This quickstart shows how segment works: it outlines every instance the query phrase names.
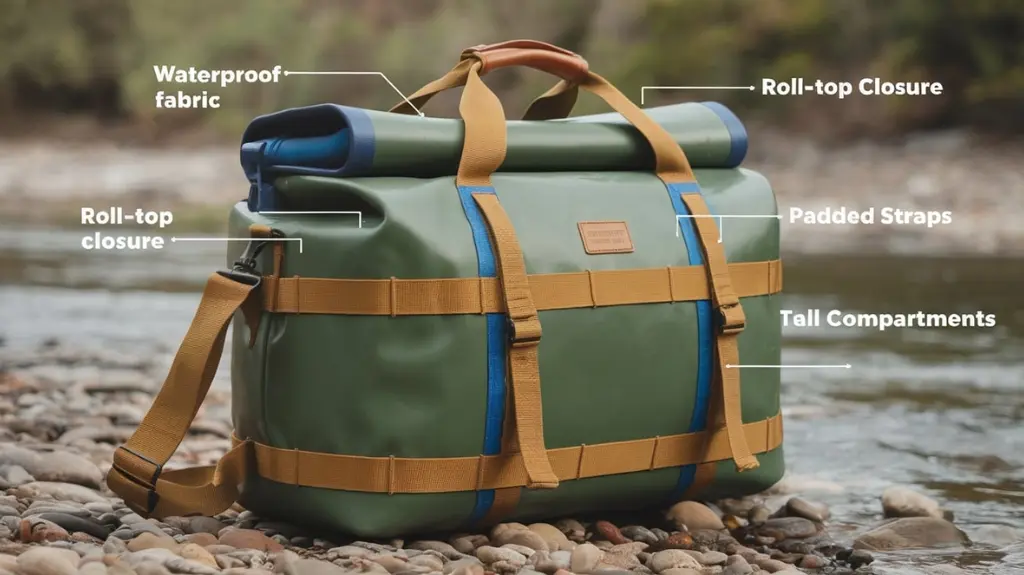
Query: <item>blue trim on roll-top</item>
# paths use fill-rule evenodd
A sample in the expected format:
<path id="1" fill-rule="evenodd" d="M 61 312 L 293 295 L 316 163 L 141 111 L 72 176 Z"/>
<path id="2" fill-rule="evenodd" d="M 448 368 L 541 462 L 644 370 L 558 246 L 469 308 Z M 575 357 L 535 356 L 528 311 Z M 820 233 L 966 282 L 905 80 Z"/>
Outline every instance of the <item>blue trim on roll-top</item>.
<path id="1" fill-rule="evenodd" d="M 738 117 L 727 107 L 717 102 L 710 101 L 700 103 L 712 111 L 721 119 L 730 136 L 730 151 L 726 161 L 725 168 L 734 168 L 739 166 L 744 159 L 748 149 L 748 136 L 744 126 Z"/>
<path id="2" fill-rule="evenodd" d="M 367 173 L 372 166 L 375 153 L 375 133 L 372 120 L 365 110 L 332 104 L 319 105 L 286 110 L 258 117 L 251 122 L 243 134 L 240 153 L 241 166 L 250 182 L 255 182 L 257 167 L 268 180 L 281 175 L 307 175 L 332 177 L 355 176 Z"/>
<path id="3" fill-rule="evenodd" d="M 350 134 L 348 157 L 344 165 L 336 175 L 358 175 L 367 171 L 372 167 L 375 150 L 375 130 L 371 119 L 364 109 L 342 106 L 336 106 L 346 118 Z"/>
<path id="4" fill-rule="evenodd" d="M 704 430 L 707 424 L 707 412 L 712 380 L 713 342 L 713 318 L 710 300 L 695 301 L 697 314 L 698 344 L 697 386 L 691 422 L 687 432 L 692 433 Z M 703 253 L 695 223 L 693 218 L 678 217 L 678 226 L 685 244 L 690 265 L 704 265 Z M 700 193 L 699 185 L 695 183 L 676 183 L 667 185 L 672 204 L 677 216 L 691 215 L 681 197 L 681 193 Z M 678 500 L 694 481 L 696 465 L 682 466 L 672 500 Z"/>
<path id="5" fill-rule="evenodd" d="M 504 313 L 487 313 L 486 318 L 487 365 L 487 391 L 483 455 L 495 455 L 501 452 L 501 438 L 505 408 L 505 351 L 507 323 Z M 497 267 L 495 255 L 486 223 L 476 203 L 471 196 L 476 193 L 496 194 L 494 187 L 458 186 L 458 192 L 462 206 L 469 222 L 478 260 L 478 276 L 483 277 L 497 277 Z M 488 513 L 494 501 L 494 490 L 477 491 L 476 503 L 469 521 L 476 523 Z"/>

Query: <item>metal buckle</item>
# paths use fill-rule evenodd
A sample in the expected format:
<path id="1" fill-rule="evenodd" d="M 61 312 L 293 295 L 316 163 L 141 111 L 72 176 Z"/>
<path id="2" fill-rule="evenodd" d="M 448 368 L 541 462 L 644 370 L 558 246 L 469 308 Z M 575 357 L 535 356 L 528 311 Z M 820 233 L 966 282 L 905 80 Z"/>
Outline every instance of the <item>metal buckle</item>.
<path id="1" fill-rule="evenodd" d="M 737 323 L 729 323 L 727 311 L 739 306 L 738 302 L 733 304 L 723 305 L 719 306 L 718 310 L 719 328 L 719 333 L 723 335 L 735 335 L 741 333 L 745 328 L 745 318 Z"/>
<path id="2" fill-rule="evenodd" d="M 217 272 L 221 276 L 243 284 L 258 287 L 261 283 L 262 277 L 256 270 L 257 258 L 268 242 L 266 239 L 253 238 L 247 245 L 244 251 L 234 263 L 230 270 L 221 270 Z M 276 229 L 271 229 L 271 238 L 284 237 L 284 233 Z"/>
<path id="3" fill-rule="evenodd" d="M 146 514 L 152 513 L 159 501 L 159 496 L 156 492 L 156 483 L 163 470 L 163 465 L 156 462 L 142 455 L 121 444 L 115 451 L 115 456 L 112 468 L 116 470 L 131 481 L 142 487 L 146 488 L 147 493 Z M 117 464 L 116 451 L 121 450 L 153 466 L 154 472 L 148 483 L 129 472 L 121 466 Z"/>
<path id="4" fill-rule="evenodd" d="M 517 333 L 515 321 L 510 316 L 507 320 L 509 339 L 511 346 L 516 348 L 523 347 L 534 346 L 538 344 L 541 339 L 541 334 L 537 333 L 536 335 L 520 337 Z"/>

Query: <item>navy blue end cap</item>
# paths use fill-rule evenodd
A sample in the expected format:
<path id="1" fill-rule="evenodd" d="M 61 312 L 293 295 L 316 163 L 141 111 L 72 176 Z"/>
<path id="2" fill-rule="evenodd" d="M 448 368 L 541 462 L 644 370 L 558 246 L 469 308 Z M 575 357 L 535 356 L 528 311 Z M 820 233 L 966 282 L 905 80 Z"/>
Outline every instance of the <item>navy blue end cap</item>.
<path id="1" fill-rule="evenodd" d="M 248 179 L 253 183 L 256 173 L 256 164 L 261 168 L 263 176 L 268 179 L 285 175 L 311 175 L 333 177 L 357 176 L 365 174 L 372 166 L 375 145 L 374 128 L 369 115 L 362 109 L 330 104 L 322 104 L 285 110 L 255 118 L 244 131 L 241 146 L 241 163 Z"/>
<path id="2" fill-rule="evenodd" d="M 724 167 L 733 168 L 740 166 L 747 153 L 748 147 L 748 135 L 744 126 L 737 116 L 727 107 L 717 102 L 708 101 L 700 103 L 716 114 L 725 126 L 730 136 L 730 150 Z"/>

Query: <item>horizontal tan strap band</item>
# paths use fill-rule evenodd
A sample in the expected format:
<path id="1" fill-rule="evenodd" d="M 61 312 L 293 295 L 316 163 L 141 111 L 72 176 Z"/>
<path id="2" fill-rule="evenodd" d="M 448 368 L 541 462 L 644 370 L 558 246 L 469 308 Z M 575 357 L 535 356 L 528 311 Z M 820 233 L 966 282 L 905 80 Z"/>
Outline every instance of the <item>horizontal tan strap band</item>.
<path id="1" fill-rule="evenodd" d="M 434 493 L 500 489 L 525 486 L 528 478 L 521 455 L 517 453 L 487 456 L 448 458 L 409 458 L 338 455 L 276 448 L 254 442 L 257 471 L 260 476 L 280 483 L 337 490 L 385 493 Z M 654 438 L 546 450 L 553 471 L 560 481 L 642 471 L 730 459 L 732 455 L 725 429 L 719 428 L 709 436 L 707 431 Z M 782 444 L 781 413 L 773 417 L 742 426 L 747 440 L 754 454 L 772 451 Z"/>
<path id="2" fill-rule="evenodd" d="M 498 278 L 408 279 L 336 279 L 299 277 L 281 278 L 266 277 L 264 291 L 265 310 L 281 313 L 368 315 L 429 315 L 503 313 L 505 309 Z M 529 285 L 537 311 L 547 310 L 703 300 L 711 297 L 704 266 L 673 267 L 528 275 Z M 782 268 L 780 260 L 728 264 L 734 290 L 740 298 L 781 292 Z"/>

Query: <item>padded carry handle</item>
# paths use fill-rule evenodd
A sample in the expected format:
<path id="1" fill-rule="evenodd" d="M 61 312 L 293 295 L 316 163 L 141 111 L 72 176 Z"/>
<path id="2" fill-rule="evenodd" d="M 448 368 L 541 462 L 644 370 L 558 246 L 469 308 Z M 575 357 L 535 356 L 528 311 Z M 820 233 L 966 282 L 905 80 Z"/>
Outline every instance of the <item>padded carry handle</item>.
<path id="1" fill-rule="evenodd" d="M 464 51 L 461 58 L 463 60 L 474 58 L 479 60 L 483 65 L 479 72 L 481 76 L 503 67 L 521 66 L 528 67 L 543 71 L 569 81 L 579 81 L 586 75 L 589 69 L 587 61 L 573 52 L 542 42 L 530 40 L 516 40 L 497 44 L 477 46 Z"/>
<path id="2" fill-rule="evenodd" d="M 567 117 L 575 105 L 578 93 L 577 85 L 589 72 L 589 64 L 581 56 L 570 51 L 544 42 L 533 40 L 512 40 L 505 42 L 468 48 L 462 52 L 459 64 L 442 77 L 424 86 L 409 97 L 407 101 L 402 101 L 389 110 L 394 113 L 413 114 L 416 108 L 422 108 L 436 93 L 466 85 L 469 69 L 475 61 L 483 64 L 477 74 L 482 75 L 500 68 L 518 66 L 530 67 L 563 78 L 558 85 L 533 101 L 523 117 L 524 120 L 543 120 Z"/>
<path id="3" fill-rule="evenodd" d="M 480 72 L 485 66 L 485 60 L 478 57 L 481 53 L 470 50 L 463 54 L 468 56 L 449 75 L 466 66 L 465 90 L 460 101 L 459 112 L 465 123 L 465 139 L 457 179 L 458 185 L 489 186 L 491 174 L 497 171 L 504 159 L 506 148 L 506 127 L 504 111 L 498 97 L 481 81 Z M 585 76 L 578 80 L 578 86 L 602 99 L 640 132 L 651 146 L 655 156 L 657 175 L 667 184 L 695 181 L 691 167 L 682 149 L 668 132 L 654 121 L 604 78 L 588 70 Z"/>

